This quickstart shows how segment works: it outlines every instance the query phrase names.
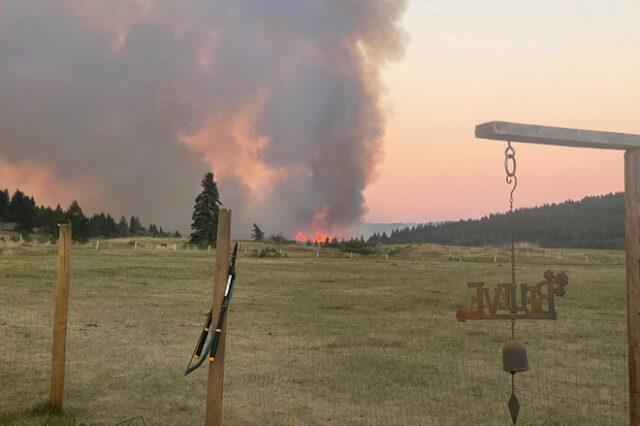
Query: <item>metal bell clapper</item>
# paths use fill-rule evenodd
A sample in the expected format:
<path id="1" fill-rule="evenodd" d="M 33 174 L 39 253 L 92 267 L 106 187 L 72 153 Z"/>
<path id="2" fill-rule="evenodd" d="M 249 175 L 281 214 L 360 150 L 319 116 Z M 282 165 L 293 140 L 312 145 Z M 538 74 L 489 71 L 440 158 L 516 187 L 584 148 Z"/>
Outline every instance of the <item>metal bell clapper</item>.
<path id="1" fill-rule="evenodd" d="M 502 350 L 503 364 L 503 370 L 507 372 L 511 373 L 512 383 L 512 393 L 508 403 L 508 407 L 512 420 L 513 424 L 516 424 L 520 407 L 519 402 L 515 394 L 515 383 L 514 379 L 517 372 L 527 371 L 529 368 L 526 346 L 521 342 L 512 338 L 504 342 Z"/>

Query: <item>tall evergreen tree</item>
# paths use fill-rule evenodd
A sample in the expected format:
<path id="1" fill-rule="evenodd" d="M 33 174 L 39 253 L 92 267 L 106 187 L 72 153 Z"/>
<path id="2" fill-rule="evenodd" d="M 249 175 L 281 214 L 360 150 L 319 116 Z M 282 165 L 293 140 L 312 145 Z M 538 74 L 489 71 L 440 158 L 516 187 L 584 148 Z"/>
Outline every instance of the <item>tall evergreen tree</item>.
<path id="1" fill-rule="evenodd" d="M 59 230 L 58 229 L 58 223 L 65 219 L 65 214 L 59 203 L 53 211 L 51 215 L 48 220 L 46 224 L 47 229 L 47 233 L 54 237 L 58 235 Z"/>
<path id="2" fill-rule="evenodd" d="M 66 218 L 71 221 L 72 225 L 72 240 L 79 241 L 83 242 L 88 240 L 90 236 L 90 232 L 89 221 L 84 214 L 81 208 L 76 200 L 74 200 L 69 207 L 65 213 Z"/>
<path id="3" fill-rule="evenodd" d="M 113 238 L 117 236 L 117 225 L 113 217 L 110 216 L 110 214 L 107 214 L 105 222 L 105 228 L 106 232 L 105 237 L 109 238 Z"/>
<path id="4" fill-rule="evenodd" d="M 142 232 L 142 227 L 141 223 L 137 217 L 131 216 L 129 224 L 129 234 L 133 236 L 140 235 L 144 232 Z"/>
<path id="5" fill-rule="evenodd" d="M 129 235 L 129 226 L 125 217 L 123 215 L 117 225 L 117 233 L 118 237 L 125 237 Z"/>
<path id="6" fill-rule="evenodd" d="M 216 242 L 219 210 L 221 204 L 218 189 L 212 173 L 208 172 L 204 177 L 201 182 L 203 189 L 201 193 L 196 197 L 194 211 L 192 217 L 193 222 L 191 228 L 190 243 L 204 248 L 208 245 L 215 246 Z"/>
<path id="7" fill-rule="evenodd" d="M 264 239 L 264 233 L 261 229 L 257 224 L 253 223 L 253 227 L 251 235 L 251 239 L 255 241 L 260 241 Z"/>
<path id="8" fill-rule="evenodd" d="M 21 215 L 22 207 L 24 203 L 25 194 L 21 190 L 16 190 L 13 194 L 11 198 L 9 203 L 8 222 L 18 222 Z"/>
<path id="9" fill-rule="evenodd" d="M 38 212 L 34 198 L 26 196 L 22 191 L 16 190 L 11 199 L 9 209 L 9 222 L 17 222 L 19 231 L 31 231 L 36 224 Z"/>

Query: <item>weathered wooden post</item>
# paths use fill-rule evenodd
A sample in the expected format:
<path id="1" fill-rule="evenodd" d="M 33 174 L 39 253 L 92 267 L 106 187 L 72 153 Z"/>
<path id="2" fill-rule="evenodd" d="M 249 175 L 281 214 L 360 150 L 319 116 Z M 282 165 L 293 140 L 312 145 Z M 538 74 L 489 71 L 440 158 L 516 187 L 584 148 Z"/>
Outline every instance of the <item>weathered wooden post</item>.
<path id="1" fill-rule="evenodd" d="M 640 425 L 640 296 L 640 231 L 639 227 L 640 215 L 640 149 L 634 149 L 625 151 L 625 237 L 627 281 L 628 347 L 630 424 L 635 426 Z"/>
<path id="2" fill-rule="evenodd" d="M 213 302 L 212 306 L 213 318 L 218 318 L 221 309 L 229 271 L 230 249 L 231 211 L 227 209 L 221 209 L 219 214 L 217 231 L 216 254 L 216 258 L 213 289 Z M 222 411 L 223 391 L 226 330 L 228 321 L 224 321 L 222 331 L 216 354 L 215 361 L 209 364 L 207 400 L 206 407 L 206 426 L 222 426 Z"/>
<path id="3" fill-rule="evenodd" d="M 475 136 L 479 138 L 505 141 L 588 148 L 624 150 L 625 202 L 625 236 L 627 283 L 628 357 L 629 397 L 629 425 L 640 426 L 640 135 L 545 126 L 497 121 L 476 125 Z"/>
<path id="4" fill-rule="evenodd" d="M 59 224 L 58 260 L 57 273 L 57 281 L 55 297 L 55 303 L 53 337 L 52 362 L 50 393 L 50 406 L 55 410 L 62 410 L 63 406 L 65 363 L 68 309 L 69 289 L 70 267 L 70 258 L 71 236 L 72 228 L 70 222 Z"/>

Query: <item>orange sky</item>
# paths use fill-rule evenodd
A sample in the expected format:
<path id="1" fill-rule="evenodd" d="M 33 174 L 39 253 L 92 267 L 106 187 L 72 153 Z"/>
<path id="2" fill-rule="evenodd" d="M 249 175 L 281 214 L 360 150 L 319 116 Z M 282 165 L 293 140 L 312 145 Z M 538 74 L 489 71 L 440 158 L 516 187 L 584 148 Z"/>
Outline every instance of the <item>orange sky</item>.
<path id="1" fill-rule="evenodd" d="M 587 1 L 437 1 L 413 0 L 405 17 L 405 26 L 411 38 L 404 60 L 385 69 L 384 76 L 388 91 L 385 103 L 389 112 L 384 161 L 379 179 L 367 189 L 368 221 L 423 221 L 475 217 L 507 208 L 507 189 L 503 168 L 504 143 L 474 139 L 473 134 L 475 124 L 493 120 L 500 120 L 632 133 L 640 133 L 638 110 L 640 103 L 640 1 L 601 2 Z M 516 144 L 519 182 L 515 205 L 526 206 L 623 190 L 622 152 Z"/>
<path id="2" fill-rule="evenodd" d="M 61 179 L 50 167 L 45 164 L 28 161 L 16 163 L 11 163 L 0 158 L 0 189 L 9 188 L 12 193 L 16 189 L 20 189 L 28 195 L 34 196 L 37 204 L 54 207 L 59 203 L 64 209 L 74 200 L 82 200 L 82 203 L 93 205 L 99 204 L 102 196 L 102 188 L 99 182 L 90 176 L 84 176 L 71 180 Z"/>

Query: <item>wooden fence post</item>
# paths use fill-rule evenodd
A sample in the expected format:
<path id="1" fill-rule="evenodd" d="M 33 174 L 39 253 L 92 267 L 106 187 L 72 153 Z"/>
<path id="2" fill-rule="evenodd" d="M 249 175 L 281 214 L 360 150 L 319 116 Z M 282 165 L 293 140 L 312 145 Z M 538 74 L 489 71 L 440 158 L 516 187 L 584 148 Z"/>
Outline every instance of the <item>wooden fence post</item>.
<path id="1" fill-rule="evenodd" d="M 55 299 L 54 324 L 53 331 L 52 366 L 51 374 L 50 397 L 50 406 L 55 410 L 62 410 L 63 405 L 66 344 L 68 309 L 70 268 L 71 226 L 71 222 L 59 224 L 58 261 L 57 280 Z"/>
<path id="2" fill-rule="evenodd" d="M 216 259 L 213 290 L 213 300 L 212 309 L 214 321 L 219 316 L 227 282 L 230 257 L 230 241 L 231 219 L 231 211 L 227 209 L 221 209 L 218 220 L 216 251 Z M 227 318 L 223 324 L 222 331 L 216 354 L 215 361 L 209 364 L 207 401 L 205 426 L 221 426 L 222 422 L 222 411 L 223 391 L 226 332 L 228 320 L 228 313 Z"/>
<path id="3" fill-rule="evenodd" d="M 640 153 L 640 149 L 626 150 L 625 157 L 625 232 L 627 283 L 628 349 L 630 426 L 640 426 L 640 281 Z"/>

